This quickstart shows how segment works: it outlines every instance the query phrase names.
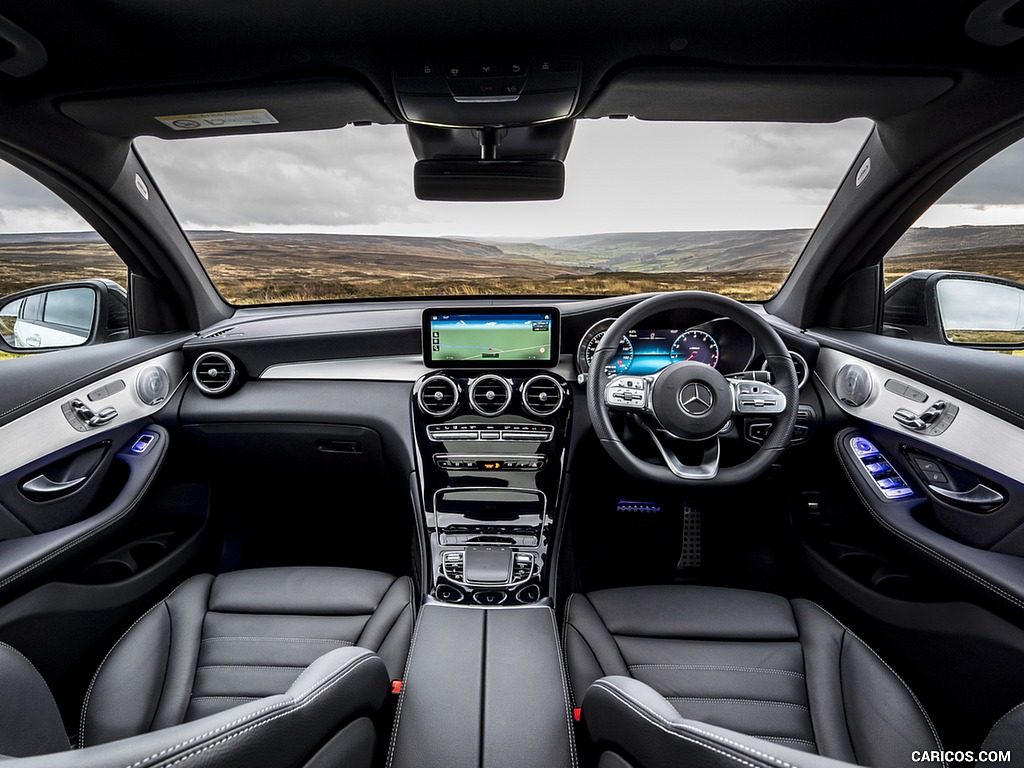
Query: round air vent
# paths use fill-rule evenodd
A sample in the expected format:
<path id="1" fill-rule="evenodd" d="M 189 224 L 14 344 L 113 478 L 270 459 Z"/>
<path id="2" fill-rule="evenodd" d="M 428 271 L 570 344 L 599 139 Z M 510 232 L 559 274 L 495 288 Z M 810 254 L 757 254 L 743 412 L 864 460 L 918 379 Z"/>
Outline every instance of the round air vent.
<path id="1" fill-rule="evenodd" d="M 219 352 L 208 352 L 201 355 L 196 361 L 192 370 L 193 379 L 201 391 L 208 395 L 219 395 L 225 393 L 235 383 L 238 373 L 234 364 L 228 356 Z"/>
<path id="2" fill-rule="evenodd" d="M 805 358 L 800 354 L 790 349 L 789 353 L 794 365 L 798 384 L 798 389 L 803 388 L 809 378 L 810 370 Z M 762 364 L 761 370 L 767 370 L 767 362 Z"/>
<path id="3" fill-rule="evenodd" d="M 837 395 L 842 402 L 854 407 L 858 407 L 864 404 L 870 396 L 872 391 L 872 380 L 870 374 L 865 367 L 855 363 L 850 363 L 845 365 L 837 372 L 834 383 Z"/>
<path id="4" fill-rule="evenodd" d="M 161 366 L 151 365 L 142 370 L 136 380 L 136 391 L 140 400 L 148 406 L 154 406 L 165 400 L 170 390 L 170 378 L 168 374 Z"/>
<path id="5" fill-rule="evenodd" d="M 418 403 L 421 410 L 433 416 L 445 416 L 452 412 L 458 404 L 459 392 L 458 387 L 453 380 L 443 375 L 436 375 L 424 381 L 418 393 Z"/>
<path id="6" fill-rule="evenodd" d="M 522 392 L 523 404 L 527 411 L 536 416 L 547 416 L 557 411 L 562 404 L 563 392 L 559 383 L 552 377 L 545 375 L 539 375 L 530 379 L 523 385 Z"/>
<path id="7" fill-rule="evenodd" d="M 485 416 L 493 416 L 502 413 L 508 406 L 511 400 L 512 391 L 510 383 L 502 377 L 491 375 L 485 375 L 474 380 L 469 387 L 469 398 L 471 407 L 478 413 Z"/>

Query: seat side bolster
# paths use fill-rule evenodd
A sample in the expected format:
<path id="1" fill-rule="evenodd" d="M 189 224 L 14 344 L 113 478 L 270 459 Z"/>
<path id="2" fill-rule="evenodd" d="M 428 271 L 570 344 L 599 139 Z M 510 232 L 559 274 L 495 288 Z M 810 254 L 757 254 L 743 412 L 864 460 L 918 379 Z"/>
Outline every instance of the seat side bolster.
<path id="1" fill-rule="evenodd" d="M 675 768 L 692 765 L 704 768 L 795 768 L 848 768 L 851 764 L 806 753 L 722 728 L 682 718 L 666 700 L 644 683 L 627 677 L 607 677 L 599 680 L 587 690 L 583 703 L 583 721 L 601 751 L 614 753 L 625 759 L 628 764 L 653 768 Z"/>
<path id="2" fill-rule="evenodd" d="M 413 585 L 410 577 L 401 577 L 396 579 L 381 599 L 375 610 L 367 622 L 355 644 L 374 651 L 383 659 L 393 679 L 398 679 L 404 670 L 411 641 L 415 620 L 415 611 L 413 605 Z"/>
<path id="3" fill-rule="evenodd" d="M 563 644 L 563 651 L 566 657 L 572 696 L 577 703 L 582 700 L 584 693 L 593 682 L 602 677 L 612 675 L 629 676 L 628 668 L 611 633 L 587 597 L 577 593 L 570 596 L 567 604 Z"/>
<path id="4" fill-rule="evenodd" d="M 861 765 L 909 766 L 914 765 L 945 765 L 945 763 L 914 762 L 912 753 L 942 751 L 937 731 L 917 698 L 896 672 L 856 635 L 820 606 L 805 600 L 794 600 L 793 604 L 800 626 L 813 719 L 815 714 L 815 699 L 824 704 L 817 711 L 823 713 L 829 708 L 827 717 L 820 715 L 814 730 L 839 729 L 837 720 L 840 716 L 854 757 L 844 758 Z M 839 716 L 831 709 L 837 706 L 841 709 Z M 825 743 L 818 741 L 819 748 L 826 749 Z M 832 754 L 836 754 L 835 744 L 831 744 Z"/>
<path id="5" fill-rule="evenodd" d="M 3 682 L 3 694 L 0 698 L 0 721 L 3 725 L 0 735 L 0 754 L 16 757 L 66 750 L 70 747 L 56 703 L 43 678 L 28 659 L 12 646 L 0 642 L 0 678 Z"/>
<path id="6" fill-rule="evenodd" d="M 165 602 L 160 602 L 141 617 L 107 654 L 96 673 L 88 690 L 83 709 L 79 737 L 79 747 L 104 743 L 149 731 L 158 707 L 170 658 L 171 619 Z"/>
<path id="7" fill-rule="evenodd" d="M 1024 754 L 1024 702 L 1011 709 L 996 722 L 990 730 L 982 746 L 980 751 L 1008 751 L 1016 755 Z"/>
<path id="8" fill-rule="evenodd" d="M 303 765 L 334 735 L 355 719 L 369 716 L 377 711 L 387 696 L 388 676 L 383 662 L 371 652 L 356 647 L 333 650 L 318 659 L 304 671 L 286 693 L 262 699 L 181 725 L 79 750 L 25 759 L 17 763 L 17 768 L 105 768 L 134 765 L 159 768 L 186 763 L 191 768 L 241 764 L 249 768 L 278 768 L 283 765 Z"/>
<path id="9" fill-rule="evenodd" d="M 854 750 L 846 719 L 843 700 L 839 694 L 844 684 L 841 675 L 841 658 L 845 629 L 826 612 L 810 601 L 797 599 L 792 601 L 793 612 L 797 623 L 804 660 L 805 679 L 812 726 L 818 751 L 855 764 L 858 756 Z"/>

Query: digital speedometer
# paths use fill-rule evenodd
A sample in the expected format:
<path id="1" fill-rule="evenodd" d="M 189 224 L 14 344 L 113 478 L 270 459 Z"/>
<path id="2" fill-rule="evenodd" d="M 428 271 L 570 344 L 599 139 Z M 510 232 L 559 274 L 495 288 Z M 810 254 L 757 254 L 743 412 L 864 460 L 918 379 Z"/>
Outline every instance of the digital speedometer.
<path id="1" fill-rule="evenodd" d="M 693 361 L 703 363 L 712 367 L 716 367 L 719 359 L 719 348 L 717 343 L 711 335 L 703 331 L 692 329 L 684 332 L 677 337 L 670 348 L 670 358 L 672 362 Z"/>
<path id="2" fill-rule="evenodd" d="M 620 341 L 616 354 L 607 368 L 607 372 L 613 375 L 620 375 L 627 372 L 632 364 L 634 353 L 633 346 L 627 337 L 623 336 Z M 586 345 L 584 352 L 584 358 L 589 371 L 594 354 L 606 332 L 602 331 L 593 336 Z"/>

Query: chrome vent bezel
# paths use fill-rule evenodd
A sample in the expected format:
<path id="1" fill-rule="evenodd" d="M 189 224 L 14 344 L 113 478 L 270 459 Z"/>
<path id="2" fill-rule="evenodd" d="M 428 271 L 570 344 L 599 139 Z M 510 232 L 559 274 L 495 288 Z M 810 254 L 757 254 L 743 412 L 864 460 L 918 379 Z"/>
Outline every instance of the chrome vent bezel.
<path id="1" fill-rule="evenodd" d="M 511 383 L 503 377 L 492 374 L 486 374 L 473 380 L 469 387 L 469 402 L 470 406 L 474 411 L 482 416 L 489 417 L 500 415 L 508 408 L 512 401 L 512 396 L 513 392 Z M 493 381 L 498 383 L 505 394 L 504 402 L 495 411 L 487 410 L 481 407 L 477 401 L 476 393 L 479 386 L 487 381 Z"/>
<path id="2" fill-rule="evenodd" d="M 234 362 L 226 353 L 214 351 L 202 353 L 192 366 L 192 378 L 197 387 L 206 395 L 215 396 L 226 394 L 236 382 L 238 377 L 238 369 Z M 227 375 L 223 383 L 217 382 L 220 386 L 212 386 L 201 378 L 200 369 L 204 363 L 208 364 L 212 358 L 216 358 L 220 365 L 227 368 Z"/>
<path id="3" fill-rule="evenodd" d="M 554 414 L 561 408 L 564 401 L 564 393 L 561 383 L 549 375 L 542 374 L 533 377 L 523 384 L 521 394 L 523 407 L 531 414 L 538 417 L 546 417 Z M 530 388 L 542 382 L 551 385 L 557 394 L 557 399 L 552 403 L 546 403 L 539 407 L 531 404 L 529 397 Z"/>
<path id="4" fill-rule="evenodd" d="M 789 355 L 794 362 L 794 366 L 797 370 L 798 389 L 802 389 L 806 384 L 810 377 L 810 368 L 805 358 L 799 353 L 792 350 L 788 350 Z M 761 365 L 761 370 L 768 370 L 767 361 Z"/>
<path id="5" fill-rule="evenodd" d="M 443 417 L 448 415 L 454 411 L 458 406 L 460 398 L 460 391 L 456 382 L 448 376 L 442 375 L 435 375 L 429 377 L 423 381 L 417 393 L 417 403 L 421 411 L 428 415 L 435 417 Z M 452 401 L 449 407 L 436 411 L 430 409 L 424 399 L 424 393 L 428 387 L 436 383 L 446 383 L 450 386 L 452 394 Z"/>

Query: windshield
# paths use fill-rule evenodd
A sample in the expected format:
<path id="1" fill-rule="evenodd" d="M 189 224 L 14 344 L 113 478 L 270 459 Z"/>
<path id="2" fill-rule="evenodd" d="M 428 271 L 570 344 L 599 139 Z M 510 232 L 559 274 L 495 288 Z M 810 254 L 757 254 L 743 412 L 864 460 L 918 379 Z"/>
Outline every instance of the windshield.
<path id="1" fill-rule="evenodd" d="M 365 298 L 494 295 L 595 296 L 684 289 L 712 290 L 743 300 L 763 300 L 776 293 L 871 127 L 866 119 L 826 125 L 659 123 L 630 120 L 580 120 L 567 157 L 565 195 L 558 201 L 505 203 L 422 202 L 413 197 L 413 152 L 404 126 L 352 126 L 334 131 L 198 138 L 170 141 L 142 137 L 135 144 L 186 232 L 211 279 L 227 302 L 245 304 Z"/>

